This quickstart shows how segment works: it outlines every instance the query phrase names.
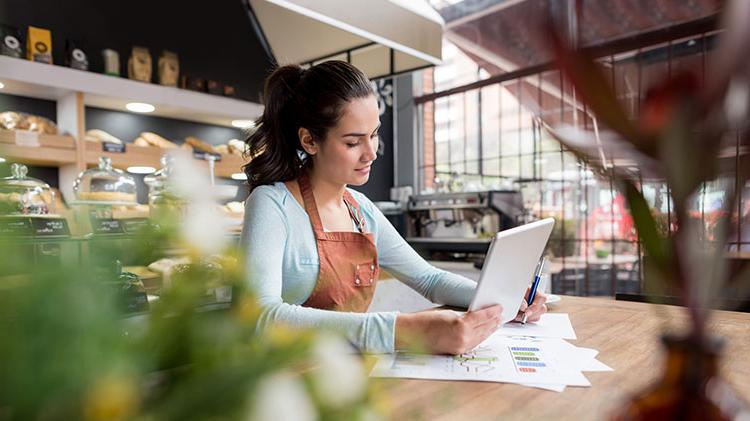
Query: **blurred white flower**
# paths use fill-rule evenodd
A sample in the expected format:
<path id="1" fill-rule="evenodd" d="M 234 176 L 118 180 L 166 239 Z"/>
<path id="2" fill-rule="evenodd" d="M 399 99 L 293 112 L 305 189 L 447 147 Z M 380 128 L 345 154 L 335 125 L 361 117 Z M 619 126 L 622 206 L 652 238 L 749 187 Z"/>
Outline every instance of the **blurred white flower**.
<path id="1" fill-rule="evenodd" d="M 321 401 L 327 405 L 339 407 L 349 404 L 361 398 L 366 388 L 366 378 L 364 374 L 364 368 L 360 359 L 354 352 L 353 348 L 341 338 L 329 334 L 320 336 L 313 349 L 313 357 L 318 364 L 312 372 L 312 380 Z"/>
<path id="2" fill-rule="evenodd" d="M 181 229 L 184 240 L 205 255 L 215 254 L 221 252 L 225 245 L 226 240 L 222 224 L 222 216 L 213 200 L 212 188 L 209 175 L 190 156 L 176 155 L 174 161 L 174 170 L 172 179 L 174 183 L 174 191 L 187 202 L 186 210 Z"/>
<path id="3" fill-rule="evenodd" d="M 248 410 L 246 419 L 250 421 L 265 421 L 269 420 L 280 421 L 311 421 L 317 419 L 317 414 L 312 402 L 303 384 L 289 373 L 278 373 L 270 376 L 261 381 L 258 387 L 256 395 L 250 398 L 249 402 L 251 406 Z"/>

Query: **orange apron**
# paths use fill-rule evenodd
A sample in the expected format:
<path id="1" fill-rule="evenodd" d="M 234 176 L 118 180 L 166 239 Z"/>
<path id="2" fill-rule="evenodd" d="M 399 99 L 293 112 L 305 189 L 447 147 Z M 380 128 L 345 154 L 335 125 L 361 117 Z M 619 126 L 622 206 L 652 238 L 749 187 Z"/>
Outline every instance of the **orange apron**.
<path id="1" fill-rule="evenodd" d="M 352 218 L 357 224 L 358 232 L 325 232 L 319 215 L 308 175 L 304 172 L 298 180 L 306 212 L 308 213 L 315 235 L 320 265 L 319 275 L 314 290 L 303 306 L 329 310 L 355 312 L 366 312 L 373 297 L 379 272 L 377 252 L 372 233 L 365 232 L 365 222 L 357 203 L 348 191 L 344 191 L 344 201 Z"/>

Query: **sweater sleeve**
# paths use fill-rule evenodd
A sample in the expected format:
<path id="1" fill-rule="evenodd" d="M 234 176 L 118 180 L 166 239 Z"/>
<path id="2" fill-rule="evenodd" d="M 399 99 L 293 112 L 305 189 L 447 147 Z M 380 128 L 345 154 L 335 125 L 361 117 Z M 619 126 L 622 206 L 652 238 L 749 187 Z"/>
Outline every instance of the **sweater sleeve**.
<path id="1" fill-rule="evenodd" d="M 378 208 L 362 195 L 359 196 L 364 199 L 376 222 L 377 228 L 377 244 L 379 264 L 392 275 L 434 303 L 443 304 L 459 307 L 468 307 L 476 288 L 476 283 L 468 278 L 434 267 L 422 258 L 401 236 Z"/>
<path id="2" fill-rule="evenodd" d="M 242 238 L 241 242 L 245 253 L 246 279 L 251 289 L 255 293 L 261 309 L 258 327 L 261 331 L 273 323 L 281 323 L 298 328 L 323 329 L 338 331 L 363 352 L 394 352 L 396 312 L 364 313 L 353 313 L 322 310 L 284 302 L 282 296 L 282 289 L 284 278 L 284 253 L 290 230 L 289 220 L 282 206 L 280 194 L 271 187 L 261 186 L 256 188 L 247 200 Z"/>

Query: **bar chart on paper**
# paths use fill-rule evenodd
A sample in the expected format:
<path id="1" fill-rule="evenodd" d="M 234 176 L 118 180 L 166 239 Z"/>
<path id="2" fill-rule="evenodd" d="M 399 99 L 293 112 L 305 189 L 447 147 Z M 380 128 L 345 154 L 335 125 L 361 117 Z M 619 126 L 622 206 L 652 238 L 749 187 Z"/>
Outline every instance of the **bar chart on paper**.
<path id="1" fill-rule="evenodd" d="M 454 356 L 419 354 L 401 352 L 394 354 L 380 357 L 371 375 L 375 377 L 394 377 L 428 379 L 486 381 L 524 383 L 555 384 L 589 386 L 588 382 L 579 371 L 571 369 L 555 359 L 558 339 L 522 337 L 511 337 L 498 335 L 489 338 L 486 342 L 469 352 Z"/>

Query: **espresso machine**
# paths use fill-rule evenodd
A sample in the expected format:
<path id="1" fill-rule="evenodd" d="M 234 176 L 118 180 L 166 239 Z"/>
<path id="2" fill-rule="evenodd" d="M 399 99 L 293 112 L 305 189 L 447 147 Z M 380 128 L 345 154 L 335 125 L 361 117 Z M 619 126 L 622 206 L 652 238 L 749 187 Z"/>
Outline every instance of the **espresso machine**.
<path id="1" fill-rule="evenodd" d="M 499 231 L 518 226 L 524 214 L 524 205 L 521 192 L 516 190 L 493 190 L 489 191 L 444 193 L 411 196 L 407 208 L 407 234 L 406 241 L 424 257 L 433 260 L 452 260 L 456 259 L 482 261 L 488 249 L 491 238 Z"/>

